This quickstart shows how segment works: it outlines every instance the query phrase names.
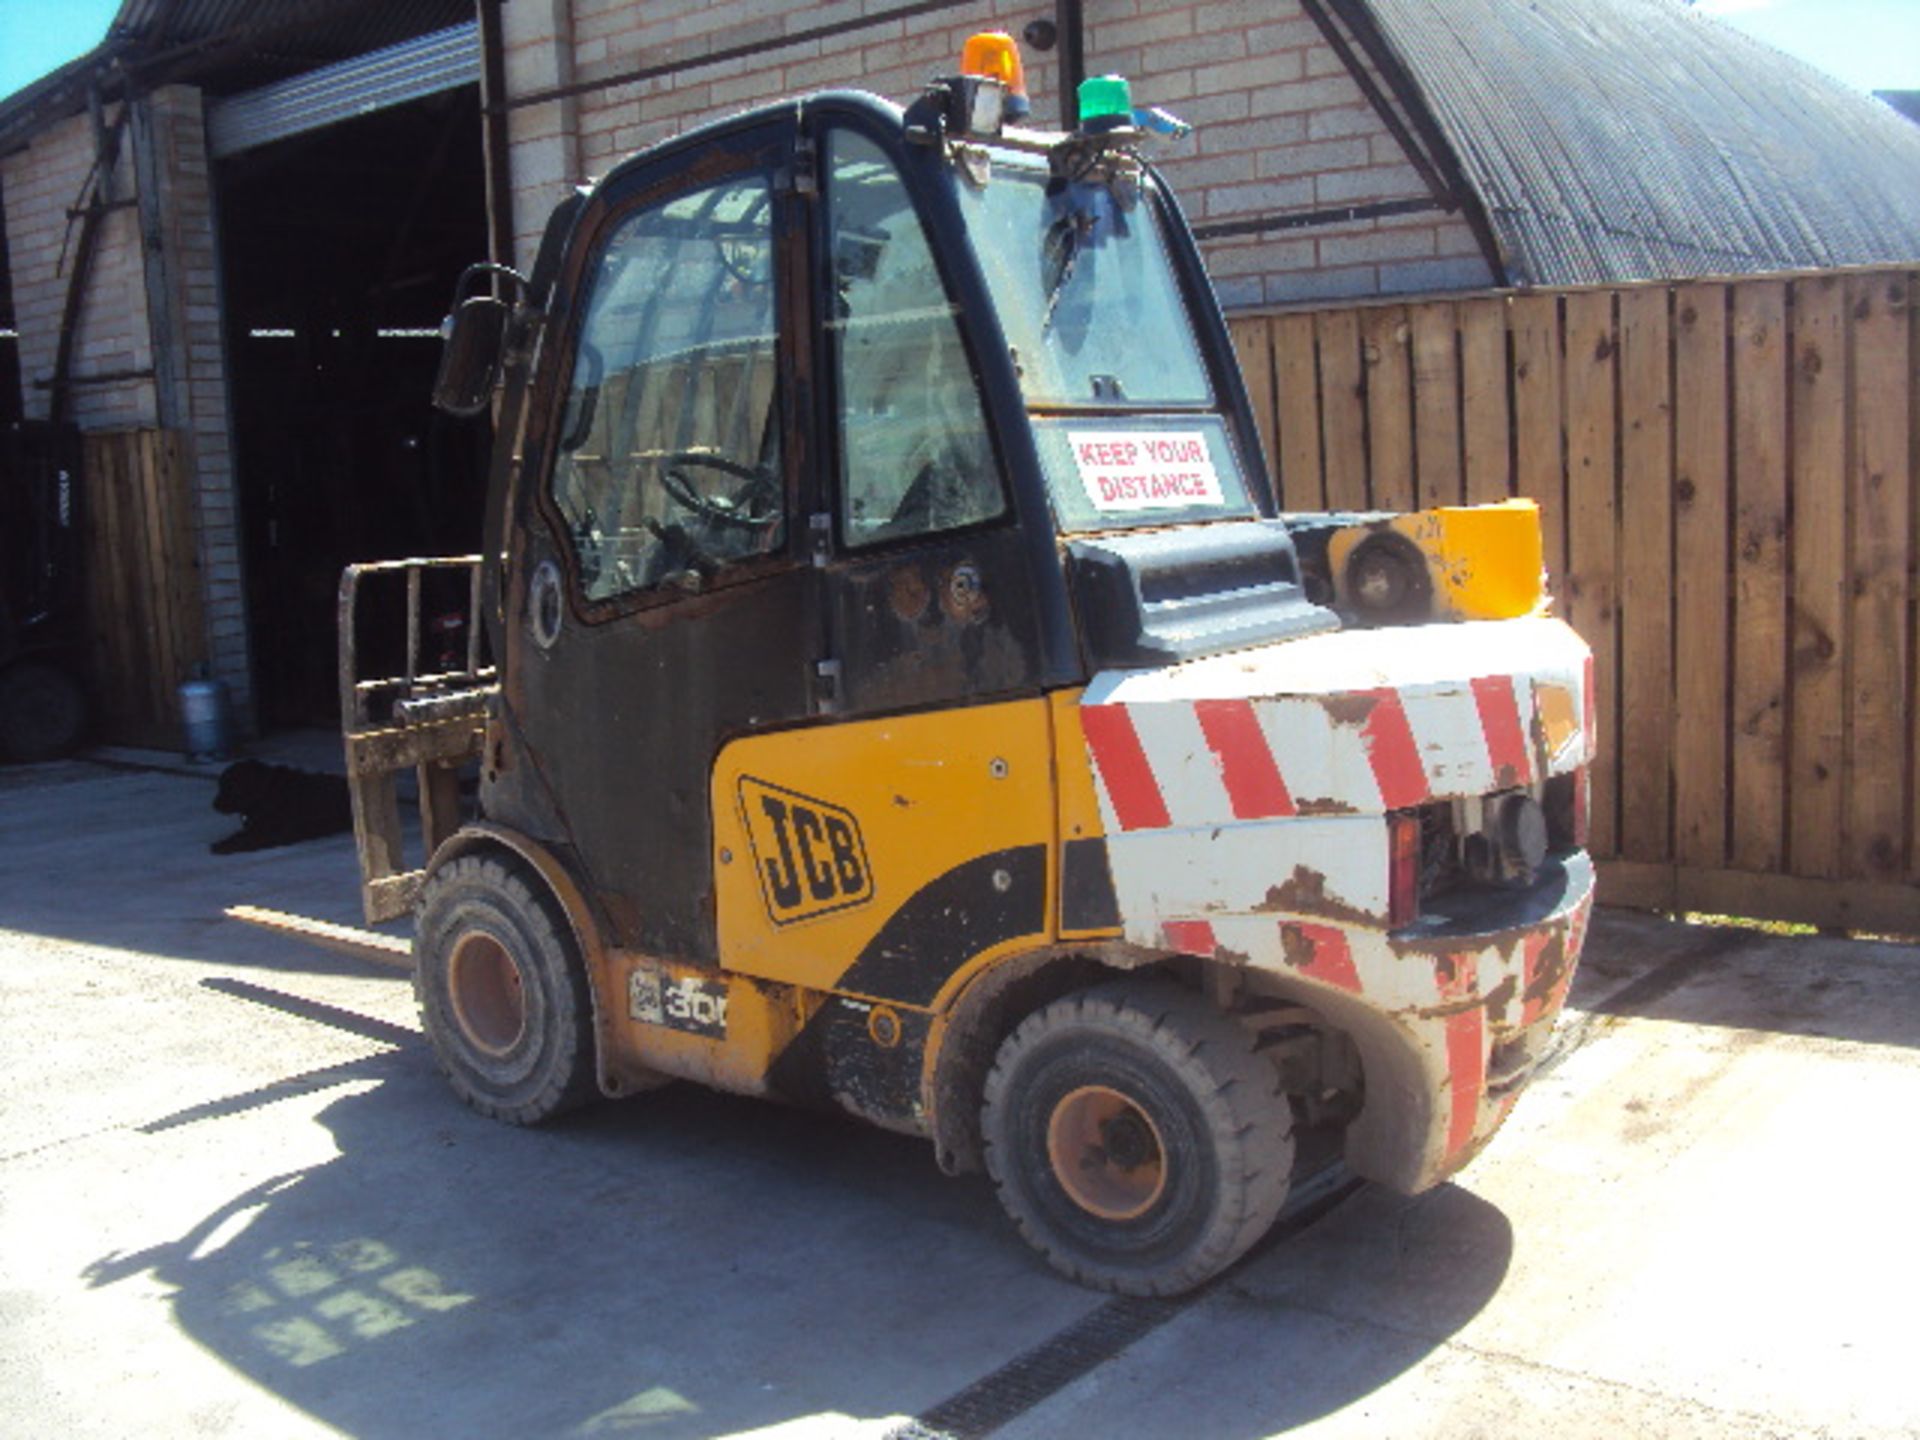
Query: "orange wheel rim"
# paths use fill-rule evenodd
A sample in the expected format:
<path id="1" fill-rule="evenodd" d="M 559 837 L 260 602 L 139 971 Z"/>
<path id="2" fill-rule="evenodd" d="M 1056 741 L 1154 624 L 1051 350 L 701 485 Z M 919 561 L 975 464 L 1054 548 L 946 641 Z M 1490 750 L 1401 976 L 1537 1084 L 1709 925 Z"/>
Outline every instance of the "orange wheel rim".
<path id="1" fill-rule="evenodd" d="M 496 1057 L 506 1055 L 523 1036 L 526 1026 L 526 1007 L 521 975 L 506 948 L 490 935 L 472 931 L 459 939 L 449 961 L 448 988 L 455 1019 L 466 1038 L 479 1050 Z"/>
<path id="2" fill-rule="evenodd" d="M 1048 1154 L 1055 1178 L 1072 1201 L 1091 1214 L 1109 1221 L 1130 1221 L 1147 1213 L 1159 1199 L 1166 1186 L 1167 1168 L 1160 1133 L 1148 1113 L 1123 1093 L 1106 1086 L 1092 1085 L 1073 1090 L 1056 1102 L 1048 1123 Z"/>

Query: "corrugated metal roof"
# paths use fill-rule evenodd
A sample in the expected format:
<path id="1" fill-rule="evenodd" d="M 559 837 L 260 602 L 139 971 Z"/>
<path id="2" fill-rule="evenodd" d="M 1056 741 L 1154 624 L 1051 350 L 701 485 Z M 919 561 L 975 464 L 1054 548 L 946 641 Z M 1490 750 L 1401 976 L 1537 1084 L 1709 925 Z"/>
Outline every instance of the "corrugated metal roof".
<path id="1" fill-rule="evenodd" d="M 0 101 L 0 151 L 24 140 L 40 127 L 84 108 L 87 83 L 116 64 L 129 69 L 140 83 L 179 81 L 199 86 L 213 97 L 245 91 L 474 20 L 472 0 L 124 0 L 105 38 L 93 51 Z"/>
<path id="2" fill-rule="evenodd" d="M 239 0 L 124 0 L 109 34 L 127 48 L 133 63 L 211 41 L 204 64 L 196 66 L 190 54 L 181 56 L 188 80 L 218 94 L 233 93 L 409 40 L 474 19 L 471 0 Z M 232 35 L 257 37 L 230 51 L 220 41 Z"/>
<path id="3" fill-rule="evenodd" d="M 1364 0 L 1479 192 L 1515 283 L 1554 285 L 1920 260 L 1920 130 L 1871 97 L 1673 0 Z"/>
<path id="4" fill-rule="evenodd" d="M 472 21 L 213 102 L 205 111 L 209 153 L 217 159 L 310 130 L 478 81 L 482 67 L 477 23 Z"/>

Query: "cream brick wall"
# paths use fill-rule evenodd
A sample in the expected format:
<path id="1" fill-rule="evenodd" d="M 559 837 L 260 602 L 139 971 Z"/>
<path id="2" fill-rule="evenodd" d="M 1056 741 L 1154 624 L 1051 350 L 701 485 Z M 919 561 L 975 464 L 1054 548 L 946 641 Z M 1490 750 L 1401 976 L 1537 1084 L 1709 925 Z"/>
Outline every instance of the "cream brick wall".
<path id="1" fill-rule="evenodd" d="M 52 392 L 34 382 L 51 378 L 80 223 L 66 213 L 80 203 L 95 151 L 91 121 L 82 114 L 42 132 L 24 150 L 0 160 L 0 188 L 4 191 L 24 413 L 30 418 L 48 417 Z M 102 222 L 90 279 L 76 325 L 71 372 L 77 382 L 90 376 L 149 367 L 152 362 L 137 214 L 131 207 L 110 212 Z M 85 429 L 156 424 L 154 385 L 149 379 L 100 385 L 78 384 L 70 391 L 68 416 Z M 111 180 L 115 199 L 133 197 L 131 150 L 124 137 Z"/>
<path id="2" fill-rule="evenodd" d="M 1164 152 L 1161 163 L 1194 226 L 1426 197 L 1425 185 L 1298 0 L 1084 0 L 1087 73 L 1119 72 L 1133 80 L 1136 102 L 1164 106 L 1196 125 L 1195 135 Z M 950 71 L 966 35 L 988 27 L 1019 33 L 1030 20 L 1054 18 L 1053 5 L 975 3 L 635 82 L 511 111 L 515 232 L 520 263 L 529 263 L 547 216 L 572 185 L 606 172 L 631 152 L 708 121 L 787 95 L 818 88 L 862 87 L 905 103 L 935 74 Z M 680 61 L 892 9 L 892 0 L 518 0 L 504 9 L 511 97 Z M 1340 297 L 1484 287 L 1492 280 L 1470 228 L 1458 216 L 1436 211 L 1203 241 L 1221 302 L 1231 308 Z M 1059 50 L 1040 55 L 1023 45 L 1039 123 L 1059 122 Z"/>
<path id="3" fill-rule="evenodd" d="M 254 727 L 254 698 L 231 421 L 217 231 L 201 93 L 190 87 L 174 86 L 155 91 L 148 102 L 160 186 L 149 202 L 165 262 L 161 269 L 168 292 L 161 310 L 178 330 L 158 348 L 169 373 L 166 425 L 184 432 L 194 477 L 194 498 L 211 671 L 228 686 L 238 721 L 250 733 Z"/>
<path id="4" fill-rule="evenodd" d="M 1424 199 L 1429 192 L 1345 65 L 1295 0 L 1201 0 L 1197 3 L 1157 5 L 1151 0 L 1086 0 L 1088 73 L 1110 70 L 1130 76 L 1138 103 L 1161 104 L 1195 125 L 1195 135 L 1159 162 L 1195 227 L 1376 202 Z M 1427 212 L 1334 225 L 1320 224 L 1201 242 L 1220 300 L 1229 308 L 1380 294 L 1485 287 L 1493 282 L 1471 230 L 1456 214 Z"/>
<path id="5" fill-rule="evenodd" d="M 920 16 L 884 21 L 826 41 L 804 40 L 742 59 L 692 67 L 647 81 L 623 84 L 576 97 L 570 123 L 560 101 L 513 110 L 511 120 L 516 248 L 521 264 L 530 263 L 547 216 L 575 183 L 605 174 L 630 153 L 698 126 L 796 93 L 829 88 L 865 89 L 906 104 L 938 73 L 950 73 L 966 37 L 982 29 L 1009 28 L 1016 32 L 1031 19 L 1052 17 L 1049 3 L 1016 10 L 983 0 Z M 571 0 L 572 45 L 565 47 L 569 0 L 523 1 L 505 7 L 508 95 L 527 95 L 560 85 L 569 73 L 574 83 L 677 62 L 886 10 L 898 0 L 721 0 L 717 4 L 691 0 Z M 1057 56 L 1029 52 L 1025 55 L 1037 123 L 1058 124 Z"/>
<path id="6" fill-rule="evenodd" d="M 113 199 L 133 202 L 105 216 L 75 333 L 69 417 L 84 430 L 161 426 L 183 433 L 192 474 L 197 546 L 212 672 L 228 684 L 240 724 L 252 728 L 252 689 L 227 395 L 226 366 L 212 193 L 199 91 L 169 86 L 144 101 L 157 155 L 157 192 L 139 195 L 133 125 L 123 133 L 112 179 Z M 20 151 L 0 159 L 0 192 L 4 197 L 24 413 L 42 419 L 50 412 L 50 391 L 33 384 L 52 375 L 80 223 L 67 214 L 82 201 L 95 149 L 91 121 L 83 115 L 49 126 Z M 142 224 L 154 233 L 167 294 L 159 305 L 149 293 Z M 88 384 L 87 377 L 158 368 L 166 374 L 166 404 L 157 376 Z M 154 315 L 169 316 L 172 333 L 154 336 Z"/>

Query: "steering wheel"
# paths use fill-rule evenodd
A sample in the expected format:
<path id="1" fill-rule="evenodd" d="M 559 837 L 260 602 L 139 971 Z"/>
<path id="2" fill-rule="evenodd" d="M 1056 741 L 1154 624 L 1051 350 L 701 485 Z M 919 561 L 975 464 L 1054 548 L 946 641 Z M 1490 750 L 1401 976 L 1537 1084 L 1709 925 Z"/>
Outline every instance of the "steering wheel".
<path id="1" fill-rule="evenodd" d="M 759 286 L 767 284 L 771 278 L 770 267 L 766 265 L 766 252 L 762 235 L 756 233 L 749 235 L 715 235 L 714 240 L 717 257 L 721 266 L 731 278 L 745 286 Z"/>
<path id="2" fill-rule="evenodd" d="M 707 451 L 675 451 L 661 456 L 660 484 L 672 501 L 711 523 L 752 530 L 762 529 L 778 520 L 779 487 L 776 477 L 764 468 L 747 465 Z M 688 467 L 706 467 L 747 482 L 736 497 L 707 496 L 697 491 L 681 471 Z"/>

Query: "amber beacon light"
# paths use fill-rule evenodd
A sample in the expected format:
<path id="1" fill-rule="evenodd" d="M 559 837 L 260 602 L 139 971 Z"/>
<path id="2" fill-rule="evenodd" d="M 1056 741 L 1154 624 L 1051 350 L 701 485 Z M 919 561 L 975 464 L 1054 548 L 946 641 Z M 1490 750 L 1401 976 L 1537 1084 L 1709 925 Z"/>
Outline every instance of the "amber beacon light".
<path id="1" fill-rule="evenodd" d="M 1011 36 L 1003 32 L 982 32 L 969 36 L 963 47 L 960 67 L 962 75 L 999 81 L 1006 91 L 1004 114 L 1007 119 L 1016 121 L 1026 118 L 1031 108 L 1018 46 Z"/>

